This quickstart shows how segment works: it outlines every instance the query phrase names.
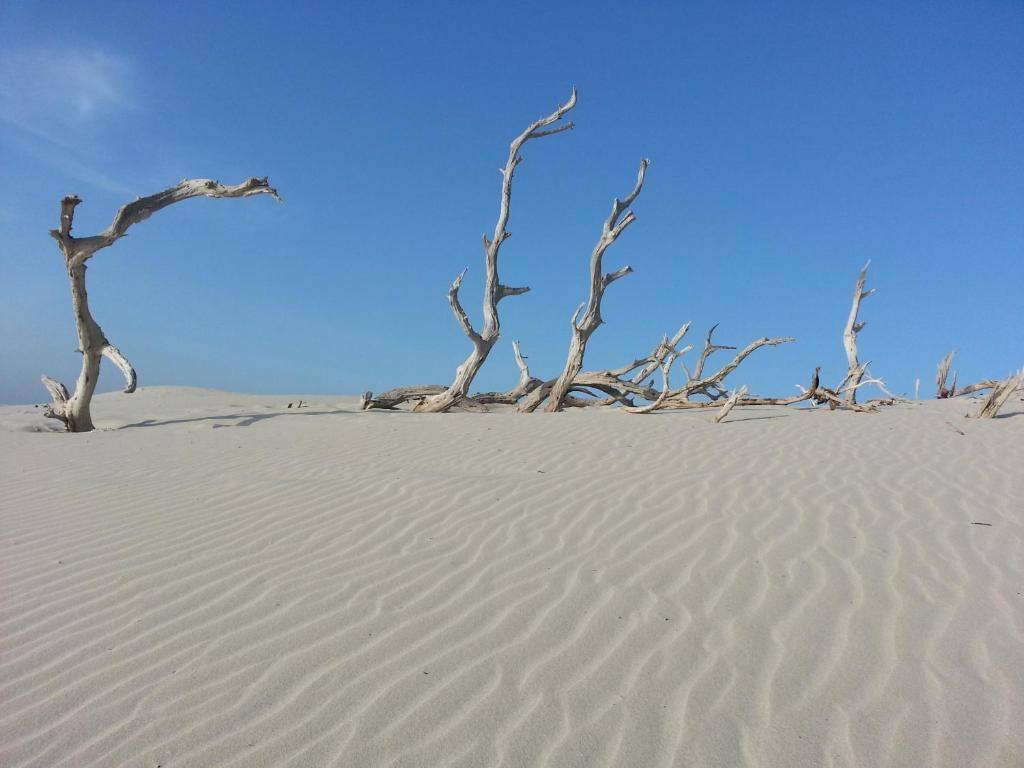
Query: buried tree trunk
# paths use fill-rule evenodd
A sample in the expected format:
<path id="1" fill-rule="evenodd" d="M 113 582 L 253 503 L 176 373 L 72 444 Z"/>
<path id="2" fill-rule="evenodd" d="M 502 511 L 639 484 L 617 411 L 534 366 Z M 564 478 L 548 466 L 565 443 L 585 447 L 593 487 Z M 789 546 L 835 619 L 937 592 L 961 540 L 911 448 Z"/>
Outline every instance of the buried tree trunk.
<path id="1" fill-rule="evenodd" d="M 126 380 L 125 393 L 132 393 L 136 387 L 136 373 L 120 351 L 110 343 L 89 310 L 85 278 L 88 260 L 99 250 L 109 246 L 125 235 L 129 227 L 168 205 L 193 197 L 246 197 L 261 194 L 269 194 L 279 200 L 276 190 L 270 187 L 267 179 L 252 178 L 241 184 L 229 187 L 212 180 L 186 180 L 166 190 L 122 206 L 108 229 L 96 236 L 79 238 L 71 236 L 75 208 L 81 201 L 76 195 L 63 198 L 61 205 L 60 226 L 50 233 L 57 241 L 66 263 L 79 342 L 79 350 L 83 357 L 81 370 L 72 395 L 62 383 L 43 375 L 42 380 L 50 393 L 53 401 L 44 412 L 46 416 L 62 421 L 69 432 L 84 432 L 94 429 L 90 409 L 91 400 L 97 384 L 102 357 L 107 357 L 122 371 Z"/>
<path id="2" fill-rule="evenodd" d="M 484 324 L 482 331 L 476 331 L 459 301 L 458 293 L 465 270 L 454 281 L 449 291 L 449 302 L 457 320 L 473 346 L 471 353 L 457 369 L 453 383 L 442 392 L 424 397 L 415 405 L 414 410 L 422 412 L 442 412 L 448 410 L 465 398 L 474 379 L 500 335 L 498 304 L 504 297 L 524 294 L 529 287 L 512 287 L 501 284 L 498 272 L 498 259 L 502 243 L 512 235 L 506 228 L 509 220 L 513 177 L 515 169 L 524 160 L 519 153 L 523 145 L 530 140 L 552 135 L 572 129 L 574 123 L 568 122 L 551 129 L 544 129 L 560 120 L 576 105 L 577 94 L 574 88 L 570 99 L 551 114 L 534 122 L 511 143 L 507 162 L 502 171 L 502 191 L 499 215 L 492 238 L 482 236 L 485 255 L 485 282 L 483 308 Z"/>

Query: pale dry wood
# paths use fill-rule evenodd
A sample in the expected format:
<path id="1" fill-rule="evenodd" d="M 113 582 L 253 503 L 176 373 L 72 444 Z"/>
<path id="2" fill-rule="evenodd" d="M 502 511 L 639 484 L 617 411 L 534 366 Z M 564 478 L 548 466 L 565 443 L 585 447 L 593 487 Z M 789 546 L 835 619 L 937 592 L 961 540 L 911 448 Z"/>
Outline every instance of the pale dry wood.
<path id="1" fill-rule="evenodd" d="M 697 369 L 702 373 L 708 356 L 716 349 L 734 349 L 734 347 L 723 347 L 711 344 L 711 332 L 709 332 L 705 345 L 705 352 L 710 344 L 713 348 L 706 356 L 702 350 L 699 366 L 686 384 L 670 393 L 665 407 L 674 407 L 679 400 L 689 400 L 692 396 L 700 394 L 717 401 L 724 390 L 724 380 L 748 357 L 758 349 L 768 346 L 775 346 L 796 341 L 794 337 L 779 337 L 775 338 L 765 337 L 752 341 L 735 355 L 732 359 L 713 374 L 702 377 L 695 374 Z"/>
<path id="2" fill-rule="evenodd" d="M 641 414 L 650 413 L 660 408 L 664 402 L 670 390 L 670 376 L 671 368 L 679 356 L 687 351 L 689 347 L 680 352 L 676 350 L 674 344 L 670 342 L 666 336 L 662 340 L 658 350 L 659 359 L 658 363 L 662 373 L 662 389 L 658 397 L 648 404 L 643 406 L 634 406 L 624 405 L 623 410 L 630 413 Z"/>
<path id="3" fill-rule="evenodd" d="M 941 399 L 956 397 L 994 388 L 1001 382 L 990 379 L 983 380 L 957 388 L 958 372 L 954 371 L 951 385 L 947 387 L 946 383 L 951 365 L 956 353 L 954 349 L 938 363 L 936 381 L 936 398 Z"/>
<path id="4" fill-rule="evenodd" d="M 502 169 L 502 188 L 499 214 L 492 238 L 482 236 L 485 255 L 485 282 L 483 304 L 484 325 L 481 331 L 476 331 L 458 301 L 458 289 L 461 284 L 462 274 L 456 279 L 449 292 L 449 300 L 457 320 L 473 346 L 471 353 L 457 369 L 453 383 L 440 393 L 427 396 L 418 401 L 413 410 L 424 412 L 444 412 L 466 397 L 473 380 L 482 366 L 500 335 L 500 321 L 497 304 L 505 297 L 519 295 L 528 291 L 528 287 L 509 287 L 500 282 L 498 271 L 498 260 L 502 243 L 512 235 L 507 229 L 510 213 L 513 173 L 523 159 L 519 153 L 523 145 L 531 140 L 553 135 L 572 129 L 575 125 L 570 121 L 547 130 L 550 125 L 557 123 L 576 105 L 577 94 L 574 88 L 570 99 L 550 114 L 533 122 L 511 142 L 506 166 Z"/>
<path id="5" fill-rule="evenodd" d="M 60 420 L 68 432 L 82 432 L 94 429 L 89 407 L 99 376 L 101 357 L 107 357 L 120 369 L 126 380 L 125 393 L 134 392 L 137 382 L 136 373 L 126 357 L 110 343 L 89 310 L 85 277 L 88 260 L 98 251 L 111 245 L 125 235 L 131 226 L 148 218 L 157 211 L 174 203 L 194 197 L 246 197 L 267 193 L 280 201 L 277 191 L 270 186 L 267 179 L 251 178 L 241 184 L 230 186 L 208 179 L 185 180 L 174 186 L 150 196 L 138 199 L 121 207 L 108 228 L 98 235 L 81 238 L 71 236 L 75 210 L 81 199 L 76 196 L 65 197 L 61 202 L 59 227 L 49 232 L 56 241 L 66 262 L 79 341 L 79 350 L 83 356 L 81 369 L 73 395 L 68 395 L 66 387 L 45 376 L 41 377 L 54 402 L 44 411 L 46 416 Z"/>
<path id="6" fill-rule="evenodd" d="M 947 388 L 946 384 L 949 373 L 956 351 L 952 350 L 939 363 L 937 367 L 936 384 L 936 398 L 943 399 L 951 397 L 955 387 L 955 382 L 952 388 Z"/>
<path id="7" fill-rule="evenodd" d="M 635 383 L 640 383 L 649 377 L 659 366 L 658 361 L 663 347 L 664 341 L 650 354 L 646 363 L 641 366 L 633 376 L 631 380 Z M 669 346 L 673 349 L 676 349 L 689 330 L 691 323 L 688 321 L 682 325 L 669 342 Z M 689 345 L 678 352 L 677 357 L 680 357 L 693 348 Z M 622 371 L 620 375 L 624 375 L 630 371 L 638 368 L 637 363 Z"/>
<path id="8" fill-rule="evenodd" d="M 848 405 L 852 405 L 856 403 L 857 388 L 864 375 L 864 367 L 858 362 L 857 337 L 859 333 L 866 325 L 866 321 L 858 322 L 858 318 L 861 301 L 874 293 L 874 289 L 864 291 L 867 270 L 870 265 L 870 259 L 861 270 L 856 284 L 849 316 L 844 330 L 843 337 L 844 346 L 848 362 L 848 373 L 838 390 L 845 393 L 845 400 Z"/>
<path id="9" fill-rule="evenodd" d="M 972 418 L 979 419 L 989 419 L 994 418 L 1012 395 L 1019 390 L 1024 390 L 1024 368 L 1004 380 L 996 382 Z"/>
<path id="10" fill-rule="evenodd" d="M 728 415 L 733 408 L 747 392 L 747 386 L 743 385 L 732 393 L 725 402 L 717 414 L 713 418 L 713 423 L 721 423 Z"/>
<path id="11" fill-rule="evenodd" d="M 393 409 L 406 402 L 419 401 L 427 397 L 441 393 L 447 388 L 443 385 L 429 384 L 427 385 L 414 385 L 396 388 L 386 391 L 375 396 L 372 391 L 367 391 L 362 394 L 360 400 L 360 408 L 364 410 L 373 409 Z"/>
<path id="12" fill-rule="evenodd" d="M 637 218 L 630 208 L 641 192 L 650 160 L 641 159 L 635 185 L 631 193 L 623 199 L 614 198 L 610 214 L 604 222 L 601 234 L 592 252 L 589 265 L 590 273 L 589 296 L 584 308 L 578 308 L 571 321 L 572 335 L 565 365 L 548 394 L 545 410 L 549 412 L 561 410 L 565 396 L 571 387 L 575 377 L 582 369 L 587 344 L 591 336 L 603 322 L 601 314 L 601 303 L 607 286 L 633 271 L 628 265 L 606 275 L 603 271 L 603 258 L 606 251 Z M 530 411 L 537 407 L 533 400 L 528 400 L 520 410 Z M 578 319 L 582 309 L 582 321 Z"/>
<path id="13" fill-rule="evenodd" d="M 519 340 L 514 340 L 512 344 L 517 366 L 520 373 L 519 380 L 514 388 L 506 392 L 491 392 L 474 394 L 472 400 L 482 404 L 500 404 L 513 405 L 544 383 L 531 375 L 525 358 L 522 354 Z"/>
<path id="14" fill-rule="evenodd" d="M 491 404 L 505 404 L 512 405 L 535 388 L 543 384 L 540 380 L 532 377 L 521 349 L 520 343 L 517 339 L 513 344 L 513 349 L 520 376 L 518 382 L 514 388 L 506 392 L 490 392 L 478 393 L 462 398 L 455 408 L 467 407 L 471 409 Z M 365 391 L 360 398 L 360 406 L 361 410 L 376 409 L 394 410 L 406 402 L 416 403 L 428 397 L 443 393 L 448 388 L 443 385 L 432 384 L 407 386 L 392 389 L 375 396 L 372 391 Z"/>

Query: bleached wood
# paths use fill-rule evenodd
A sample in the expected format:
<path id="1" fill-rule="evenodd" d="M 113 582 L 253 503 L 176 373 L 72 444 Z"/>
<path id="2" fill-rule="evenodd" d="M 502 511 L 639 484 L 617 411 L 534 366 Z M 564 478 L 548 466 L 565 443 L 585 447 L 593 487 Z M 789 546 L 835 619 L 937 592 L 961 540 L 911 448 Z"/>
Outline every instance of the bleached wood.
<path id="1" fill-rule="evenodd" d="M 471 399 L 482 404 L 501 404 L 514 405 L 522 398 L 544 383 L 532 376 L 524 356 L 522 354 L 519 340 L 514 340 L 512 344 L 517 366 L 520 372 L 519 380 L 514 388 L 506 392 L 491 392 L 474 394 Z"/>
<path id="2" fill-rule="evenodd" d="M 956 385 L 952 388 L 947 388 L 946 384 L 949 373 L 956 351 L 952 350 L 939 363 L 937 367 L 936 382 L 936 398 L 943 399 L 951 397 Z"/>
<path id="3" fill-rule="evenodd" d="M 546 127 L 558 122 L 576 105 L 577 95 L 574 87 L 570 99 L 550 114 L 533 122 L 511 142 L 506 166 L 502 169 L 502 187 L 499 214 L 492 238 L 482 236 L 485 255 L 485 282 L 483 302 L 484 325 L 481 331 L 475 330 L 458 303 L 458 289 L 462 276 L 453 284 L 449 297 L 458 322 L 472 343 L 473 348 L 466 360 L 458 367 L 452 384 L 440 393 L 423 398 L 415 405 L 415 410 L 423 412 L 444 412 L 465 398 L 474 379 L 500 335 L 500 321 L 497 304 L 505 297 L 519 295 L 528 291 L 528 287 L 512 287 L 501 284 L 498 272 L 498 260 L 502 243 L 512 235 L 507 229 L 510 213 L 513 173 L 523 159 L 519 153 L 523 145 L 531 140 L 557 134 L 571 129 L 575 126 L 570 121 L 551 129 Z"/>
<path id="4" fill-rule="evenodd" d="M 858 362 L 857 337 L 859 333 L 866 325 L 866 321 L 858 322 L 858 318 L 861 301 L 874 293 L 874 289 L 864 291 L 867 271 L 870 264 L 870 259 L 861 270 L 856 284 L 849 316 L 843 334 L 844 347 L 848 362 L 848 373 L 840 390 L 845 392 L 845 400 L 847 404 L 855 404 L 858 385 L 864 375 L 864 367 Z"/>
<path id="5" fill-rule="evenodd" d="M 610 273 L 603 273 L 603 256 L 607 250 L 637 218 L 629 208 L 641 193 L 649 160 L 641 159 L 635 185 L 631 193 L 622 200 L 615 198 L 609 215 L 604 222 L 601 234 L 591 254 L 589 296 L 579 322 L 580 310 L 574 314 L 571 324 L 572 334 L 566 362 L 562 372 L 557 378 L 548 395 L 545 410 L 549 412 L 561 410 L 565 396 L 571 387 L 575 377 L 582 369 L 587 344 L 591 336 L 603 322 L 601 315 L 601 302 L 608 285 L 633 271 L 629 265 Z M 533 410 L 537 405 L 529 400 L 521 410 Z"/>
<path id="6" fill-rule="evenodd" d="M 743 385 L 731 394 L 722 406 L 718 413 L 713 418 L 713 422 L 718 423 L 722 422 L 739 401 L 747 392 L 747 386 Z"/>
<path id="7" fill-rule="evenodd" d="M 781 337 L 775 338 L 764 337 L 751 342 L 741 350 L 727 363 L 714 373 L 708 376 L 700 377 L 696 374 L 690 378 L 686 384 L 670 393 L 668 398 L 672 401 L 679 399 L 688 399 L 694 395 L 701 394 L 708 396 L 714 395 L 723 389 L 725 379 L 750 355 L 758 349 L 768 346 L 775 346 L 796 341 L 794 337 Z M 699 363 L 701 373 L 707 358 L 702 352 L 703 361 Z M 736 349 L 733 347 L 724 347 L 712 345 L 717 349 Z M 706 343 L 705 350 L 711 337 L 709 332 Z"/>
<path id="8" fill-rule="evenodd" d="M 670 344 L 667 338 L 663 338 L 660 349 L 663 358 L 658 362 L 662 373 L 662 389 L 658 397 L 648 404 L 643 406 L 623 406 L 623 410 L 630 413 L 639 414 L 651 413 L 662 406 L 670 390 L 670 376 L 671 368 L 680 354 Z"/>
<path id="9" fill-rule="evenodd" d="M 360 406 L 362 410 L 373 409 L 393 409 L 405 402 L 418 401 L 430 396 L 440 394 L 447 388 L 443 385 L 412 385 L 388 390 L 375 396 L 372 391 L 367 391 L 362 394 L 360 400 Z"/>
<path id="10" fill-rule="evenodd" d="M 138 199 L 121 207 L 108 228 L 98 235 L 81 238 L 72 236 L 75 209 L 82 201 L 76 196 L 67 196 L 61 201 L 59 227 L 49 232 L 56 241 L 66 262 L 82 361 L 82 366 L 73 394 L 69 395 L 63 385 L 43 375 L 43 380 L 54 401 L 44 412 L 46 416 L 60 420 L 68 432 L 82 432 L 94 429 L 89 406 L 100 374 L 101 357 L 107 357 L 122 371 L 126 381 L 125 393 L 135 392 L 137 381 L 135 370 L 121 351 L 111 344 L 90 312 L 85 277 L 88 261 L 98 251 L 111 245 L 126 234 L 131 226 L 146 219 L 158 210 L 191 197 L 246 197 L 266 193 L 280 201 L 279 195 L 266 179 L 251 178 L 240 184 L 231 186 L 207 179 L 185 180 L 174 186 L 150 196 Z"/>
<path id="11" fill-rule="evenodd" d="M 996 382 L 989 393 L 985 398 L 979 408 L 972 417 L 976 419 L 990 419 L 996 416 L 1009 398 L 1016 392 L 1024 389 L 1024 368 L 1002 381 Z"/>
<path id="12" fill-rule="evenodd" d="M 993 388 L 999 384 L 999 380 L 985 379 L 963 387 L 957 387 L 958 372 L 954 371 L 951 385 L 947 387 L 946 383 L 953 359 L 956 353 L 954 349 L 941 360 L 937 367 L 936 384 L 936 398 L 943 399 L 961 396 Z"/>

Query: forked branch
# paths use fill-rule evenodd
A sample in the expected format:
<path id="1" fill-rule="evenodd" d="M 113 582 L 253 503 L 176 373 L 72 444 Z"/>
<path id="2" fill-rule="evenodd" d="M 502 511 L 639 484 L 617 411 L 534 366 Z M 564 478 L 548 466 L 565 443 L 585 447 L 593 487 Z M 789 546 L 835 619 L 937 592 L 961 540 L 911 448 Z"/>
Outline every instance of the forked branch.
<path id="1" fill-rule="evenodd" d="M 574 127 L 570 121 L 551 128 L 547 127 L 558 123 L 576 105 L 577 94 L 574 88 L 570 99 L 550 114 L 533 122 L 511 142 L 506 166 L 502 170 L 502 183 L 499 213 L 493 234 L 489 239 L 486 234 L 482 237 L 485 254 L 485 282 L 483 302 L 483 328 L 479 331 L 475 330 L 458 301 L 458 292 L 462 276 L 456 279 L 449 293 L 449 300 L 456 318 L 473 345 L 471 353 L 457 369 L 453 383 L 442 392 L 424 397 L 415 405 L 415 411 L 440 412 L 448 410 L 466 397 L 473 380 L 484 363 L 500 334 L 498 303 L 507 296 L 520 295 L 528 291 L 529 287 L 512 287 L 501 284 L 498 272 L 498 262 L 501 246 L 511 235 L 507 228 L 510 215 L 512 187 L 514 172 L 523 159 L 519 153 L 523 145 L 532 140 L 561 133 Z"/>
<path id="2" fill-rule="evenodd" d="M 280 201 L 279 195 L 266 178 L 253 178 L 232 187 L 207 179 L 185 180 L 174 186 L 150 196 L 138 199 L 121 207 L 110 226 L 100 234 L 77 239 L 72 233 L 75 209 L 82 201 L 76 196 L 68 196 L 61 201 L 59 226 L 49 233 L 57 241 L 67 267 L 82 361 L 82 367 L 72 396 L 64 385 L 44 375 L 41 379 L 52 397 L 52 404 L 43 412 L 46 416 L 60 420 L 69 432 L 82 432 L 94 429 L 89 406 L 99 377 L 101 357 L 106 357 L 120 369 L 126 380 L 125 393 L 135 392 L 137 382 L 136 372 L 122 352 L 110 343 L 89 310 L 85 278 L 87 262 L 96 252 L 111 245 L 126 234 L 131 226 L 146 219 L 158 210 L 191 197 L 247 197 L 266 193 Z"/>
<path id="3" fill-rule="evenodd" d="M 546 410 L 550 412 L 560 410 L 577 374 L 582 370 L 586 347 L 590 337 L 602 323 L 601 304 L 606 288 L 615 281 L 632 272 L 632 268 L 628 265 L 607 274 L 603 273 L 603 256 L 607 250 L 637 218 L 630 207 L 642 191 L 649 160 L 641 159 L 634 189 L 624 199 L 614 198 L 610 213 L 603 224 L 601 235 L 591 254 L 589 295 L 586 304 L 577 309 L 571 320 L 571 338 L 565 366 L 547 394 Z M 533 411 L 540 403 L 540 397 L 533 397 L 526 400 L 521 407 L 521 411 Z"/>

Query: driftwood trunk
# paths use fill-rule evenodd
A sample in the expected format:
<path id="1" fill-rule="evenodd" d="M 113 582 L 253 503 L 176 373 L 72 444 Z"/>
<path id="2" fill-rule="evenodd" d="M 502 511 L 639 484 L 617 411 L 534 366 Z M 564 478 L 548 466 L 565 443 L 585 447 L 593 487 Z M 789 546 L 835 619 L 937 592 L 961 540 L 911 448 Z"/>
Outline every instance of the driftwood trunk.
<path id="1" fill-rule="evenodd" d="M 851 405 L 856 403 L 857 389 L 864 377 L 866 365 L 862 365 L 858 360 L 857 339 L 858 334 L 866 325 L 866 321 L 857 322 L 861 301 L 874 293 L 874 289 L 864 291 L 869 260 L 860 272 L 855 288 L 850 312 L 843 336 L 844 347 L 848 362 L 848 373 L 843 385 L 839 389 L 846 387 L 845 398 L 846 404 Z"/>
<path id="2" fill-rule="evenodd" d="M 506 229 L 510 216 L 511 196 L 514 172 L 523 159 L 519 152 L 526 142 L 572 129 L 575 125 L 569 122 L 552 129 L 545 129 L 560 120 L 576 105 L 577 96 L 575 88 L 569 100 L 549 115 L 534 122 L 511 143 L 507 162 L 502 171 L 502 189 L 499 215 L 492 237 L 483 236 L 485 256 L 485 282 L 483 306 L 484 325 L 481 331 L 475 330 L 459 301 L 458 293 L 465 270 L 454 281 L 449 291 L 449 301 L 456 318 L 473 347 L 468 357 L 457 369 L 453 383 L 441 393 L 425 397 L 416 404 L 414 410 L 425 412 L 445 412 L 466 397 L 473 381 L 500 335 L 499 303 L 504 297 L 524 294 L 529 287 L 512 287 L 501 284 L 498 272 L 498 260 L 501 246 L 512 234 Z"/>
<path id="3" fill-rule="evenodd" d="M 122 206 L 110 227 L 99 235 L 79 239 L 71 235 L 75 209 L 81 201 L 76 195 L 62 199 L 59 228 L 50 233 L 57 241 L 66 264 L 82 361 L 82 367 L 72 395 L 62 383 L 43 375 L 42 380 L 53 400 L 44 412 L 46 416 L 60 420 L 68 432 L 85 432 L 94 429 L 90 405 L 99 378 L 101 359 L 106 356 L 122 371 L 126 380 L 125 393 L 134 392 L 137 380 L 135 371 L 123 354 L 109 342 L 103 331 L 90 312 L 86 284 L 87 261 L 98 251 L 111 245 L 126 234 L 128 228 L 168 205 L 193 197 L 246 197 L 261 194 L 269 194 L 279 200 L 279 196 L 266 179 L 251 178 L 242 184 L 229 187 L 212 180 L 186 180 L 166 190 Z"/>
<path id="4" fill-rule="evenodd" d="M 617 239 L 622 232 L 637 219 L 629 208 L 641 192 L 649 161 L 642 158 L 634 190 L 623 200 L 614 199 L 611 212 L 604 223 L 601 235 L 592 253 L 590 261 L 590 292 L 586 305 L 577 309 L 571 320 L 572 334 L 566 364 L 547 395 L 546 412 L 560 411 L 575 378 L 582 369 L 587 344 L 591 336 L 603 322 L 601 314 L 601 304 L 605 290 L 613 282 L 631 272 L 631 267 L 626 266 L 612 273 L 604 274 L 602 264 L 604 253 Z M 540 402 L 529 397 L 520 410 L 527 411 L 534 410 Z M 582 320 L 578 321 L 582 309 Z"/>

